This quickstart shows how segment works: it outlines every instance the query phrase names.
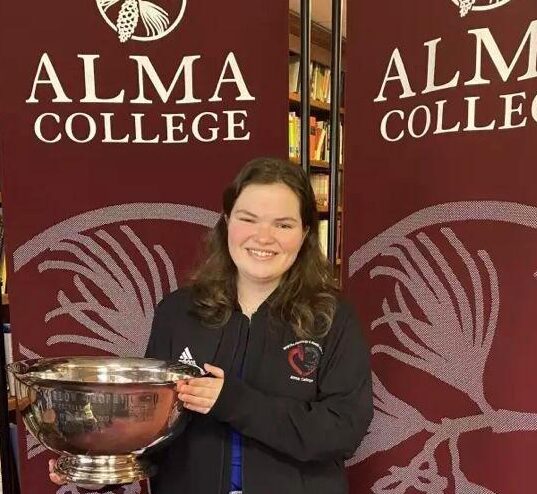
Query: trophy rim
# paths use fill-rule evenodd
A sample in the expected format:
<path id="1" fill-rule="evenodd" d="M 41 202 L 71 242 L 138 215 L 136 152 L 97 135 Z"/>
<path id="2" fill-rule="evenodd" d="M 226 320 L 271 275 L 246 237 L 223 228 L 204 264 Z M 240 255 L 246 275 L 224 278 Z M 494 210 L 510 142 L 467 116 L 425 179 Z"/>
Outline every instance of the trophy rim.
<path id="1" fill-rule="evenodd" d="M 16 379 L 23 382 L 44 385 L 52 385 L 59 384 L 85 386 L 115 386 L 118 382 L 105 380 L 106 375 L 122 375 L 128 372 L 141 372 L 148 377 L 144 378 L 137 376 L 136 380 L 119 382 L 124 386 L 149 385 L 154 386 L 175 384 L 178 380 L 202 376 L 201 370 L 197 367 L 183 362 L 172 362 L 158 359 L 141 357 L 95 356 L 70 356 L 66 357 L 58 357 L 40 358 L 21 360 L 7 365 L 7 370 L 13 374 Z M 86 375 L 83 380 L 79 376 L 85 371 L 93 372 L 96 376 L 100 373 L 102 378 L 89 379 Z M 70 378 L 65 377 L 66 371 L 76 371 Z"/>

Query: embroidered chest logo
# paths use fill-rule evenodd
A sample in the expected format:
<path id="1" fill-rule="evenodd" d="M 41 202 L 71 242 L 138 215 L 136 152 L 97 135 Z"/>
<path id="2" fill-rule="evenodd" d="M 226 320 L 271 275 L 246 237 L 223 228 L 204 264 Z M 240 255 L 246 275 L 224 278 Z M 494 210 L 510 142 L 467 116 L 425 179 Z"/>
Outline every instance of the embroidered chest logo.
<path id="1" fill-rule="evenodd" d="M 311 377 L 318 368 L 322 354 L 322 347 L 318 344 L 312 341 L 306 340 L 302 340 L 288 345 L 283 348 L 287 353 L 287 357 L 289 365 L 294 373 L 290 377 L 291 380 L 296 380 L 304 382 L 314 382 Z"/>

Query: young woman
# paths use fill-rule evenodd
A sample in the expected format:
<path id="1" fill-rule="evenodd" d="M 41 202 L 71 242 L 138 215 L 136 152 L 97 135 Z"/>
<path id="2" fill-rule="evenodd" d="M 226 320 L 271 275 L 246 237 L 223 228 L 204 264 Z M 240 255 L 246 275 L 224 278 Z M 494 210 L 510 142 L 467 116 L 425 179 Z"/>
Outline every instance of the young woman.
<path id="1" fill-rule="evenodd" d="M 340 299 L 329 266 L 320 249 L 315 198 L 307 176 L 300 167 L 276 159 L 264 158 L 249 162 L 223 194 L 223 215 L 210 234 L 206 258 L 188 286 L 167 296 L 158 304 L 146 356 L 171 361 L 182 360 L 204 367 L 207 376 L 178 383 L 179 397 L 189 411 L 184 429 L 169 446 L 158 452 L 159 473 L 151 480 L 152 494 L 225 494 L 242 491 L 246 494 L 343 494 L 348 492 L 343 460 L 352 455 L 366 432 L 373 413 L 369 354 L 351 306 Z M 62 481 L 52 473 L 52 481 Z"/>

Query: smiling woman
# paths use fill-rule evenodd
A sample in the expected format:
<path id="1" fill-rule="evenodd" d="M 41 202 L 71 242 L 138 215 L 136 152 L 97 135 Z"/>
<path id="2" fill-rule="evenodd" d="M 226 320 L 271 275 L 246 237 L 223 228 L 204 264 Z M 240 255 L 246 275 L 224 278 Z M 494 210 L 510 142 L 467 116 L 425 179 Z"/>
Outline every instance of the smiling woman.
<path id="1" fill-rule="evenodd" d="M 262 157 L 247 164 L 223 194 L 223 215 L 210 235 L 206 247 L 206 259 L 194 276 L 194 288 L 197 314 L 207 325 L 218 327 L 229 319 L 236 303 L 255 309 L 270 295 L 272 312 L 278 314 L 290 323 L 298 337 L 313 338 L 323 336 L 329 330 L 336 307 L 337 283 L 332 274 L 331 266 L 321 251 L 318 230 L 318 217 L 315 198 L 309 179 L 302 169 L 285 161 Z"/>
<path id="2" fill-rule="evenodd" d="M 253 184 L 246 187 L 237 199 L 227 223 L 228 231 L 228 246 L 231 257 L 237 269 L 237 284 L 238 298 L 242 308 L 256 309 L 263 299 L 277 287 L 283 275 L 293 264 L 308 232 L 301 223 L 299 199 L 290 187 L 281 183 L 272 184 Z"/>
<path id="3" fill-rule="evenodd" d="M 281 160 L 262 158 L 248 163 L 224 192 L 222 215 L 208 238 L 205 258 L 188 286 L 166 296 L 157 306 L 146 356 L 173 361 L 184 361 L 204 368 L 205 376 L 177 383 L 178 397 L 188 411 L 173 441 L 152 460 L 161 469 L 151 482 L 152 494 L 242 493 L 344 494 L 348 492 L 343 460 L 352 456 L 367 430 L 373 411 L 369 353 L 361 335 L 353 309 L 338 296 L 328 262 L 320 251 L 315 200 L 308 177 L 301 168 Z M 52 480 L 60 484 L 63 480 L 51 473 Z"/>

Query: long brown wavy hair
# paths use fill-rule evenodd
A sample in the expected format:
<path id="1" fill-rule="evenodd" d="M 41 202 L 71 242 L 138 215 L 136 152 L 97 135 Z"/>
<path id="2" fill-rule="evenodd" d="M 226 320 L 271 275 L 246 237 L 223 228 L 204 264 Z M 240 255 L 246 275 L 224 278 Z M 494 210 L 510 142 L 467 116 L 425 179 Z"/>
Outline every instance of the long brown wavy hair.
<path id="1" fill-rule="evenodd" d="M 279 318 L 291 324 L 297 337 L 302 338 L 319 339 L 326 335 L 331 326 L 335 311 L 337 284 L 333 276 L 331 266 L 321 251 L 319 240 L 319 221 L 314 194 L 308 177 L 302 168 L 287 161 L 271 158 L 258 158 L 247 163 L 223 194 L 223 213 L 213 230 L 207 236 L 205 248 L 205 258 L 191 278 L 194 302 L 194 312 L 208 327 L 220 327 L 227 323 L 237 303 L 236 268 L 228 249 L 228 234 L 226 217 L 229 217 L 237 199 L 245 187 L 252 184 L 268 184 L 281 183 L 287 185 L 299 198 L 302 224 L 307 234 L 295 261 L 282 278 L 270 301 L 269 307 L 271 316 Z"/>

